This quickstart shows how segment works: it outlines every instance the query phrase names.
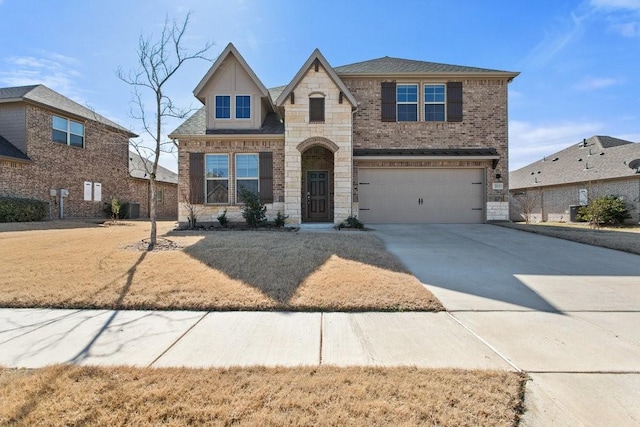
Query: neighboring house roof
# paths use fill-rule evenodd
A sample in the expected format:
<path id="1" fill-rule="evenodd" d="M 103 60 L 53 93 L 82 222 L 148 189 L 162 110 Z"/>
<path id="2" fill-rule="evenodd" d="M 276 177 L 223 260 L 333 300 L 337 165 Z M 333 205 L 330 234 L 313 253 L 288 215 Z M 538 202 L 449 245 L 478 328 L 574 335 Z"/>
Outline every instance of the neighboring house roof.
<path id="1" fill-rule="evenodd" d="M 511 79 L 520 74 L 516 72 L 513 72 L 481 68 L 446 64 L 389 57 L 384 57 L 350 64 L 333 68 L 338 75 L 386 75 L 415 74 L 483 74 L 481 75 L 494 74 L 503 75 Z"/>
<path id="2" fill-rule="evenodd" d="M 93 120 L 124 132 L 131 137 L 136 137 L 138 136 L 127 129 L 66 97 L 56 92 L 41 84 L 28 86 L 0 88 L 0 103 L 17 102 L 28 102 L 51 108 L 72 115 L 90 120 Z"/>
<path id="3" fill-rule="evenodd" d="M 640 178 L 640 173 L 634 168 L 629 168 L 629 163 L 635 159 L 640 159 L 640 143 L 637 143 L 607 136 L 594 136 L 579 143 L 576 143 L 565 149 L 510 173 L 510 189 L 516 189 L 566 184 L 618 178 Z"/>
<path id="4" fill-rule="evenodd" d="M 359 104 L 356 99 L 347 88 L 331 66 L 329 64 L 322 54 L 319 49 L 316 48 L 311 55 L 291 81 L 279 95 L 276 101 L 276 105 L 281 106 L 294 88 L 295 88 L 311 66 L 315 60 L 319 61 L 329 76 L 349 101 L 354 108 Z"/>
<path id="5" fill-rule="evenodd" d="M 206 108 L 202 107 L 192 115 L 176 129 L 169 134 L 169 138 L 177 138 L 181 136 L 194 136 L 211 134 L 232 135 L 250 135 L 254 134 L 265 135 L 277 135 L 284 134 L 284 125 L 277 114 L 273 113 L 268 113 L 262 125 L 259 129 L 206 129 Z"/>
<path id="6" fill-rule="evenodd" d="M 12 161 L 25 162 L 29 162 L 32 160 L 19 149 L 2 136 L 0 134 L 0 159 L 4 159 Z"/>
<path id="7" fill-rule="evenodd" d="M 152 169 L 152 162 L 149 160 L 142 157 L 136 153 L 129 151 L 129 174 L 134 178 L 145 179 L 149 179 L 147 171 Z M 178 176 L 179 175 L 159 165 L 158 164 L 156 172 L 156 181 L 161 182 L 176 184 L 178 183 Z M 146 169 L 144 168 L 146 163 Z"/>
<path id="8" fill-rule="evenodd" d="M 262 93 L 262 96 L 268 99 L 271 107 L 275 111 L 273 101 L 270 97 L 269 91 L 267 89 L 232 43 L 229 43 L 221 53 L 208 71 L 193 91 L 194 95 L 204 104 L 205 100 L 202 92 L 209 81 L 215 74 L 218 69 L 229 55 L 233 55 L 241 65 L 246 73 L 248 74 L 254 83 Z"/>

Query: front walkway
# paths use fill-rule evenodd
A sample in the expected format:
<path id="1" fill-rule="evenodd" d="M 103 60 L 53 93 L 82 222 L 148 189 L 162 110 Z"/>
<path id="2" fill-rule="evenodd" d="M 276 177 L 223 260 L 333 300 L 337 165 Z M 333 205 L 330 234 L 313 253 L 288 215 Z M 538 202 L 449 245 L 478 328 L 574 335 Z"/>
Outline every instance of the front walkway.
<path id="1" fill-rule="evenodd" d="M 0 309 L 0 366 L 34 368 L 56 363 L 72 363 L 84 365 L 182 366 L 193 367 L 333 365 L 413 366 L 435 368 L 490 369 L 513 370 L 512 366 L 446 313 L 333 313 L 140 311 L 22 309 Z"/>

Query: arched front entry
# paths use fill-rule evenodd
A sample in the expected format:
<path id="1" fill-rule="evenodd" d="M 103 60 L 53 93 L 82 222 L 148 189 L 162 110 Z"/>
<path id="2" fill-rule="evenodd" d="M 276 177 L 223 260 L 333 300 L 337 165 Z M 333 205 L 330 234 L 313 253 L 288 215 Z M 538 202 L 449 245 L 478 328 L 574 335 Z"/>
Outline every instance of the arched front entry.
<path id="1" fill-rule="evenodd" d="M 312 138 L 300 144 L 298 148 L 301 152 L 301 218 L 303 222 L 333 222 L 334 218 L 334 154 L 338 147 L 332 142 L 324 138 Z"/>

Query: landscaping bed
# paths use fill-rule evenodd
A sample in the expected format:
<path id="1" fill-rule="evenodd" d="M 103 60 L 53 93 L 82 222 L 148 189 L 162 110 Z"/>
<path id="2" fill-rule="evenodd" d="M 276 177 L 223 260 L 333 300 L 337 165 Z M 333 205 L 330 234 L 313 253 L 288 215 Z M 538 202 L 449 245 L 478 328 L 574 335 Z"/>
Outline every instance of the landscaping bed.
<path id="1" fill-rule="evenodd" d="M 111 426 L 140 425 L 361 425 L 516 426 L 522 413 L 525 377 L 521 374 L 501 371 L 469 371 L 446 369 L 330 367 L 198 369 L 172 368 L 165 369 L 117 367 L 112 368 L 80 367 L 68 365 L 31 370 L 0 369 L 0 425 L 107 425 Z"/>

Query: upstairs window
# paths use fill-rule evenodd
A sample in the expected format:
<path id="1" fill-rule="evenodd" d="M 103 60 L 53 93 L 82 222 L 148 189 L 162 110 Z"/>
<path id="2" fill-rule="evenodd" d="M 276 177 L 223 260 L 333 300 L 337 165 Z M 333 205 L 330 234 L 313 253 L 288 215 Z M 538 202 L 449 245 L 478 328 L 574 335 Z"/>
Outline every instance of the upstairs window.
<path id="1" fill-rule="evenodd" d="M 215 95 L 215 119 L 230 119 L 231 106 L 230 102 L 231 98 L 229 95 Z"/>
<path id="2" fill-rule="evenodd" d="M 82 148 L 84 145 L 84 124 L 54 115 L 52 119 L 52 138 L 53 142 L 59 143 Z"/>
<path id="3" fill-rule="evenodd" d="M 425 115 L 425 121 L 445 121 L 445 84 L 425 84 L 424 89 Z"/>
<path id="4" fill-rule="evenodd" d="M 227 154 L 217 154 L 213 155 L 206 155 L 205 159 L 206 169 L 206 203 L 223 204 L 228 203 L 229 198 L 228 194 L 229 184 L 229 168 L 228 164 L 229 158 Z"/>
<path id="5" fill-rule="evenodd" d="M 397 117 L 397 121 L 418 121 L 418 86 L 413 84 L 397 84 L 396 89 Z"/>
<path id="6" fill-rule="evenodd" d="M 251 107 L 250 96 L 246 95 L 238 95 L 235 97 L 236 103 L 235 107 L 236 115 L 236 119 L 251 119 Z"/>
<path id="7" fill-rule="evenodd" d="M 325 119 L 325 99 L 320 97 L 316 98 L 309 98 L 309 119 L 310 123 L 324 123 Z"/>
<path id="8" fill-rule="evenodd" d="M 236 154 L 236 189 L 244 188 L 255 193 L 259 193 L 259 154 Z M 236 199 L 237 203 L 242 203 L 241 199 L 236 190 Z"/>

